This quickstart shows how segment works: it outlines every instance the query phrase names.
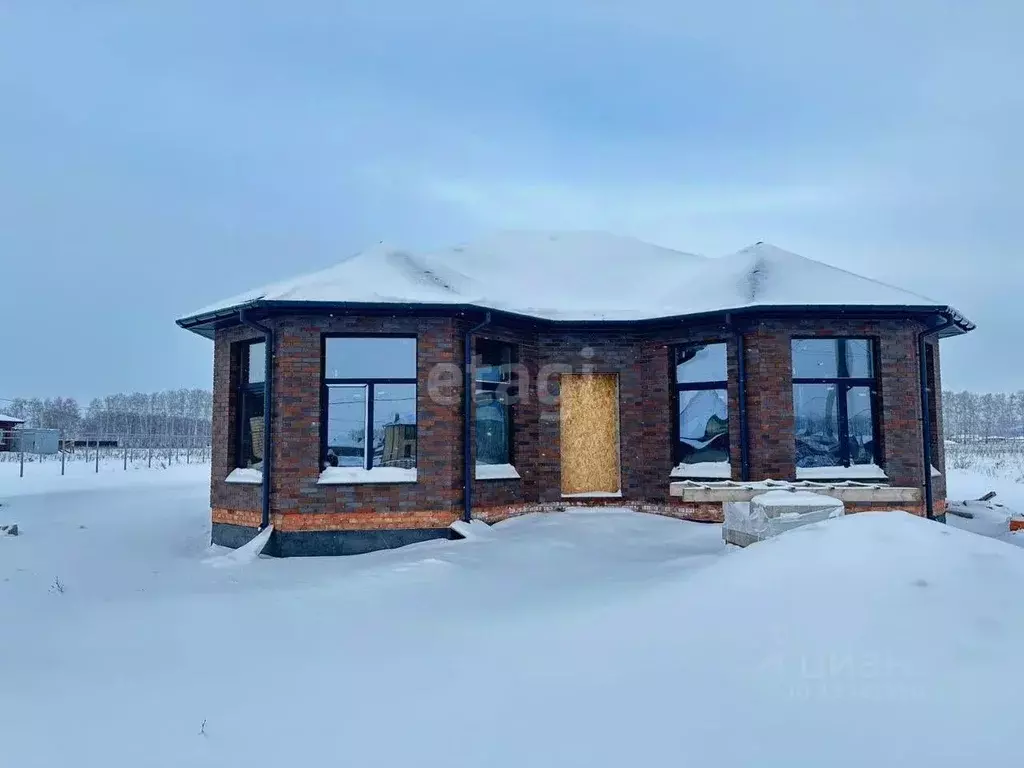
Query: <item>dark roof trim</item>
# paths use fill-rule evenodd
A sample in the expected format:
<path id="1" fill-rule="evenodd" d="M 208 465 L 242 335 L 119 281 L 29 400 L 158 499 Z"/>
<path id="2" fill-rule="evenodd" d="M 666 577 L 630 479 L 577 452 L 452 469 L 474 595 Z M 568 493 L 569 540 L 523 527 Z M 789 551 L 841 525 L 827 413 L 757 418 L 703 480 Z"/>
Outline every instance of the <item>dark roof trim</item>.
<path id="1" fill-rule="evenodd" d="M 951 307 L 943 305 L 919 306 L 895 305 L 812 305 L 748 306 L 698 313 L 632 320 L 554 320 L 469 304 L 423 303 L 316 302 L 278 300 L 255 300 L 241 305 L 183 318 L 176 321 L 179 326 L 211 339 L 216 329 L 238 325 L 239 310 L 252 311 L 263 317 L 287 314 L 318 314 L 360 311 L 378 313 L 412 312 L 435 315 L 470 315 L 483 317 L 489 311 L 496 320 L 503 319 L 545 328 L 618 330 L 670 326 L 681 322 L 696 323 L 724 322 L 726 317 L 758 319 L 789 318 L 813 315 L 844 315 L 888 319 L 914 317 L 923 318 L 929 326 L 938 326 L 948 319 L 953 323 L 940 337 L 958 335 L 975 329 L 975 324 Z"/>

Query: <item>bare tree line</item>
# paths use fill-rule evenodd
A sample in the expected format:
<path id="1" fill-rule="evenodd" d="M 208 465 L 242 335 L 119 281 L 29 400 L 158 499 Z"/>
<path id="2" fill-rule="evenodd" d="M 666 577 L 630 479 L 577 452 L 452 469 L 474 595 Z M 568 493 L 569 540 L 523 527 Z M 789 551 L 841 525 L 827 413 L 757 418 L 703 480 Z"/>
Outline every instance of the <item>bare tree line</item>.
<path id="1" fill-rule="evenodd" d="M 944 391 L 942 405 L 945 439 L 961 441 L 1005 439 L 1024 437 L 1024 389 L 1015 393 L 977 393 L 965 391 L 958 392 Z"/>
<path id="2" fill-rule="evenodd" d="M 25 427 L 61 430 L 66 437 L 94 435 L 143 436 L 173 435 L 194 437 L 198 441 L 209 440 L 211 433 L 212 405 L 212 392 L 201 389 L 174 389 L 151 393 L 122 393 L 92 399 L 83 410 L 74 398 L 19 398 L 1 403 L 0 412 L 25 420 Z"/>

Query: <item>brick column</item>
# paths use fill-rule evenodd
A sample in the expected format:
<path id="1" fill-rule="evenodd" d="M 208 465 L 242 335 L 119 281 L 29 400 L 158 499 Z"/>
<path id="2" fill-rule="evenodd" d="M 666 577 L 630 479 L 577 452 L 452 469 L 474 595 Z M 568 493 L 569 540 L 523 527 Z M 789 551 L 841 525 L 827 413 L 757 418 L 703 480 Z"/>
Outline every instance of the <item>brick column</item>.
<path id="1" fill-rule="evenodd" d="M 789 331 L 761 324 L 746 334 L 746 356 L 748 423 L 751 480 L 774 479 L 791 479 L 795 477 L 795 454 L 791 359 L 791 335 Z"/>
<path id="2" fill-rule="evenodd" d="M 245 326 L 216 331 L 214 346 L 214 369 L 212 429 L 211 482 L 211 508 L 258 514 L 261 509 L 260 485 L 228 484 L 225 479 L 235 467 L 238 447 L 237 421 L 238 395 L 237 387 L 241 377 L 241 343 L 261 339 L 260 335 Z"/>
<path id="3" fill-rule="evenodd" d="M 919 374 L 920 369 L 917 345 L 918 325 L 907 323 L 882 325 L 878 340 L 880 369 L 878 373 L 881 403 L 881 441 L 886 473 L 892 485 L 922 488 L 924 483 Z"/>
<path id="4" fill-rule="evenodd" d="M 272 447 L 274 459 L 271 506 L 274 513 L 302 512 L 303 496 L 317 493 L 316 482 L 319 476 L 320 440 L 321 325 L 317 318 L 296 317 L 275 321 L 276 345 L 274 360 L 274 402 L 272 406 Z"/>

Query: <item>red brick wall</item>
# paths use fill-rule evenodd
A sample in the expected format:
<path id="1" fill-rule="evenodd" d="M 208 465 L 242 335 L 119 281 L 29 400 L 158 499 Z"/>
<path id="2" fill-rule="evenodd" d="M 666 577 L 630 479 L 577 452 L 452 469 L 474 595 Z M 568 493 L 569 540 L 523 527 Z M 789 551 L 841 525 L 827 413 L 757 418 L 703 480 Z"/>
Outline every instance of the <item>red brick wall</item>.
<path id="1" fill-rule="evenodd" d="M 940 362 L 940 346 L 938 342 L 933 340 L 929 344 L 932 354 L 932 362 L 928 372 L 928 386 L 934 393 L 933 410 L 930 405 L 930 419 L 932 430 L 932 464 L 940 471 L 941 476 L 933 477 L 933 499 L 946 499 L 946 472 L 944 430 L 944 426 L 942 418 L 942 392 Z"/>
<path id="2" fill-rule="evenodd" d="M 787 479 L 795 477 L 795 452 L 791 373 L 791 334 L 789 329 L 762 324 L 752 329 L 745 337 L 747 384 L 748 431 L 750 445 L 750 479 Z"/>
<path id="3" fill-rule="evenodd" d="M 237 386 L 241 364 L 240 343 L 261 338 L 261 335 L 246 327 L 237 327 L 217 332 L 214 345 L 214 374 L 212 418 L 211 502 L 213 507 L 231 510 L 259 510 L 261 506 L 259 485 L 228 484 L 223 481 L 236 465 L 237 437 L 236 420 L 237 398 Z"/>
<path id="4" fill-rule="evenodd" d="M 542 448 L 539 438 L 536 381 L 538 366 L 537 337 L 535 332 L 528 328 L 514 328 L 498 325 L 493 325 L 479 331 L 476 338 L 487 338 L 511 344 L 515 349 L 518 367 L 526 375 L 517 377 L 515 383 L 519 389 L 517 401 L 512 407 L 513 435 L 513 462 L 521 479 L 474 480 L 472 485 L 473 507 L 486 507 L 527 502 L 537 499 L 539 487 L 538 483 Z M 476 323 L 460 321 L 458 326 L 457 348 L 460 361 L 462 358 L 465 332 Z M 471 425 L 471 444 L 475 455 L 475 420 Z M 459 412 L 461 428 L 461 406 Z"/>
<path id="5" fill-rule="evenodd" d="M 622 501 L 614 499 L 595 499 L 591 500 L 563 500 L 558 502 L 533 503 L 474 509 L 474 516 L 490 524 L 521 515 L 538 512 L 554 512 L 583 507 L 602 506 L 609 507 L 622 506 Z M 674 499 L 667 503 L 641 502 L 628 505 L 637 511 L 697 522 L 722 523 L 724 519 L 723 503 L 717 502 L 682 502 Z M 857 502 L 845 504 L 845 514 L 853 514 L 865 512 L 901 510 L 917 516 L 925 516 L 924 504 L 897 504 L 889 503 L 877 504 Z M 938 515 L 944 511 L 945 502 L 936 502 L 934 512 Z"/>
<path id="6" fill-rule="evenodd" d="M 266 321 L 277 329 L 274 378 L 272 510 L 280 524 L 294 530 L 429 527 L 443 526 L 460 516 L 462 505 L 462 379 L 456 375 L 440 403 L 429 396 L 429 376 L 438 363 L 462 367 L 463 333 L 470 323 L 463 318 L 423 316 L 317 316 L 292 316 Z M 513 408 L 517 480 L 478 480 L 473 482 L 474 508 L 484 518 L 534 505 L 561 505 L 557 365 L 575 372 L 616 373 L 619 378 L 622 499 L 613 503 L 676 509 L 668 494 L 672 463 L 674 380 L 670 354 L 673 345 L 690 341 L 724 341 L 728 343 L 730 434 L 733 479 L 740 479 L 740 452 L 737 359 L 732 333 L 722 326 L 679 327 L 641 332 L 555 331 L 494 323 L 478 335 L 513 343 L 529 377 L 520 383 L 523 400 Z M 417 338 L 418 394 L 418 483 L 319 486 L 321 336 L 330 332 L 415 334 Z M 882 406 L 880 439 L 891 484 L 919 488 L 923 482 L 916 349 L 916 322 L 839 320 L 798 322 L 764 321 L 745 330 L 751 479 L 795 477 L 790 342 L 794 335 L 866 335 L 877 339 Z M 217 332 L 215 347 L 212 504 L 223 523 L 260 510 L 260 487 L 224 483 L 234 463 L 235 387 L 240 362 L 237 342 L 258 338 L 250 329 L 234 328 Z M 547 398 L 537 388 L 538 374 L 547 370 Z M 944 500 L 944 485 L 936 482 L 936 502 Z M 706 510 L 693 515 L 707 520 Z"/>
<path id="7" fill-rule="evenodd" d="M 673 345 L 696 341 L 728 343 L 730 439 L 734 478 L 739 478 L 740 455 L 739 450 L 738 399 L 735 346 L 730 334 L 722 327 L 684 327 L 681 323 L 678 328 L 644 333 L 600 332 L 570 333 L 545 331 L 538 335 L 539 367 L 553 370 L 556 365 L 567 365 L 573 372 L 616 373 L 619 383 L 620 464 L 622 499 L 639 501 L 667 499 L 669 475 L 673 465 L 673 425 L 672 410 L 675 406 L 675 381 L 671 356 Z M 560 436 L 559 407 L 557 401 L 539 404 L 538 427 L 541 462 L 539 469 L 539 502 L 561 501 L 560 480 Z M 553 374 L 547 381 L 551 395 L 558 396 L 558 376 Z"/>
<path id="8" fill-rule="evenodd" d="M 274 397 L 279 406 L 273 422 L 274 448 L 273 510 L 286 513 L 320 514 L 338 512 L 361 514 L 451 509 L 461 502 L 461 420 L 459 403 L 437 402 L 429 396 L 429 374 L 438 363 L 459 364 L 453 318 L 375 317 L 294 317 L 277 322 L 277 352 L 275 359 Z M 417 483 L 346 485 L 317 485 L 320 470 L 320 413 L 321 339 L 323 333 L 373 333 L 415 334 L 417 338 Z M 461 381 L 456 389 L 443 393 L 456 402 L 461 392 Z"/>
<path id="9" fill-rule="evenodd" d="M 751 437 L 751 479 L 789 479 L 795 476 L 795 452 L 791 373 L 791 340 L 793 336 L 866 336 L 874 339 L 877 347 L 879 388 L 882 402 L 880 444 L 886 472 L 892 485 L 921 487 L 923 483 L 923 464 L 917 336 L 922 326 L 912 321 L 863 321 L 839 319 L 824 323 L 820 321 L 771 321 L 758 324 L 748 339 L 748 376 L 749 426 Z"/>

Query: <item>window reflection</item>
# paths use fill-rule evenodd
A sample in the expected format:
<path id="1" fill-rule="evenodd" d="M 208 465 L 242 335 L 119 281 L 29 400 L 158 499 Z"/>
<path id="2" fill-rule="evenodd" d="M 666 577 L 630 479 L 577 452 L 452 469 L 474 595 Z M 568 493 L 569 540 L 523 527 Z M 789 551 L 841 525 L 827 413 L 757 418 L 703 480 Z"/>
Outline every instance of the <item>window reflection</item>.
<path id="1" fill-rule="evenodd" d="M 325 344 L 325 379 L 416 379 L 416 339 L 392 337 L 327 337 Z"/>

